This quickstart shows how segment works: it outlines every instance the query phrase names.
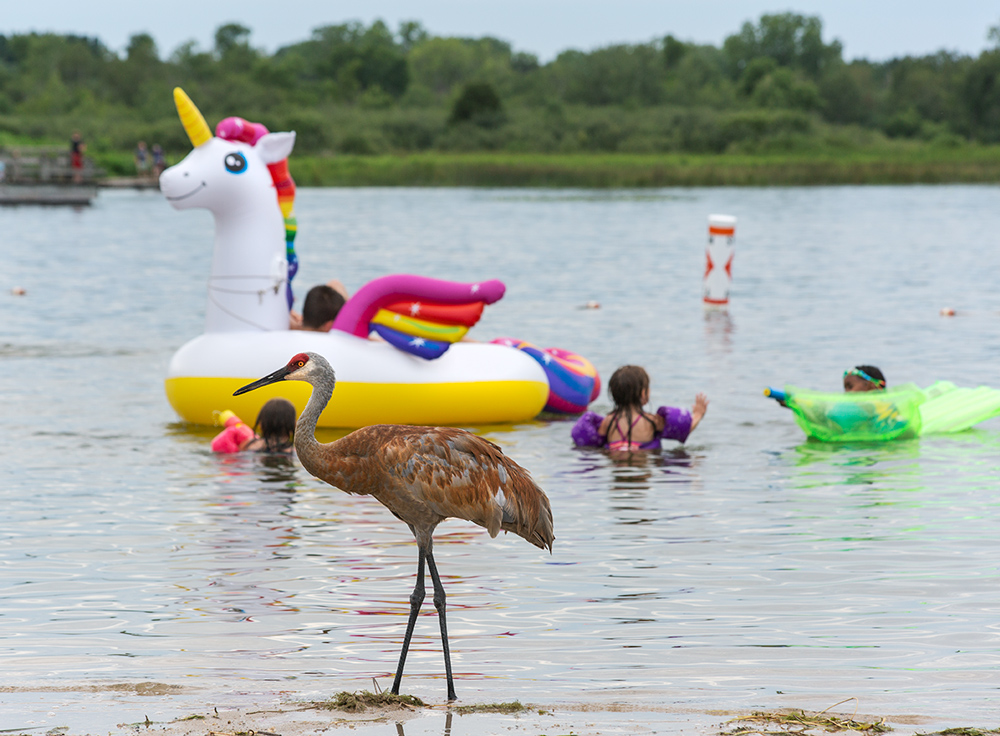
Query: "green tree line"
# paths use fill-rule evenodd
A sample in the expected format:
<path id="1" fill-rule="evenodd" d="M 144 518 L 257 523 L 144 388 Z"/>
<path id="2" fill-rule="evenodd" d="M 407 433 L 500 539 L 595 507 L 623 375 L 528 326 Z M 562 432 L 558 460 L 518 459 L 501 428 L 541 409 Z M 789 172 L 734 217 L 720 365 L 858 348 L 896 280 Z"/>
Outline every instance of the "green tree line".
<path id="1" fill-rule="evenodd" d="M 877 61 L 844 59 L 840 42 L 824 40 L 821 18 L 784 12 L 764 15 L 726 38 L 721 47 L 689 43 L 668 35 L 648 43 L 611 45 L 588 52 L 567 50 L 546 64 L 496 38 L 435 37 L 416 22 L 405 22 L 394 31 L 378 20 L 369 26 L 355 22 L 316 28 L 308 39 L 267 54 L 251 44 L 251 30 L 235 22 L 217 28 L 211 51 L 188 42 L 164 58 L 150 34 L 135 34 L 122 54 L 111 51 L 98 38 L 50 34 L 0 35 L 0 143 L 66 139 L 70 131 L 80 129 L 92 150 L 130 151 L 140 139 L 178 153 L 189 148 L 173 109 L 172 87 L 183 86 L 212 124 L 232 114 L 263 123 L 273 130 L 296 130 L 298 153 L 374 154 L 425 151 L 696 153 L 796 151 L 815 145 L 855 147 L 874 140 L 912 139 L 950 146 L 1000 142 L 1000 27 L 984 30 L 992 46 L 976 57 L 947 52 Z"/>

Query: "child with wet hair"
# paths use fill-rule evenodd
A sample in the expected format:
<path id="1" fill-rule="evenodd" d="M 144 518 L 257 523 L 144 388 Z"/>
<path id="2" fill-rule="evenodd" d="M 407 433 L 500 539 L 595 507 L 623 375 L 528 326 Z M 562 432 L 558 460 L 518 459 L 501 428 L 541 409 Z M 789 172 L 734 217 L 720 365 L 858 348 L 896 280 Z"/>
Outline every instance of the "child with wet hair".
<path id="1" fill-rule="evenodd" d="M 252 429 L 230 410 L 219 413 L 218 421 L 224 425 L 225 429 L 213 439 L 211 446 L 212 452 L 223 453 L 234 453 L 244 451 L 262 452 L 276 454 L 292 454 L 296 416 L 294 405 L 285 398 L 272 398 L 266 402 L 259 413 Z"/>
<path id="2" fill-rule="evenodd" d="M 302 314 L 298 314 L 294 310 L 290 312 L 290 329 L 323 332 L 328 332 L 332 329 L 334 321 L 349 297 L 348 293 L 344 285 L 335 279 L 330 282 L 312 287 L 308 292 L 304 300 Z"/>
<path id="3" fill-rule="evenodd" d="M 886 389 L 886 380 L 880 369 L 874 366 L 866 365 L 860 365 L 844 372 L 843 381 L 844 391 L 848 393 L 878 391 Z"/>
<path id="4" fill-rule="evenodd" d="M 587 411 L 576 423 L 571 433 L 576 446 L 607 447 L 612 453 L 631 453 L 644 450 L 658 449 L 663 438 L 671 439 L 683 443 L 700 422 L 707 410 L 708 400 L 704 393 L 698 393 L 691 411 L 662 405 L 655 413 L 646 412 L 644 406 L 649 400 L 650 379 L 647 372 L 641 366 L 625 365 L 616 370 L 608 382 L 609 393 L 614 403 L 613 411 L 604 417 Z"/>

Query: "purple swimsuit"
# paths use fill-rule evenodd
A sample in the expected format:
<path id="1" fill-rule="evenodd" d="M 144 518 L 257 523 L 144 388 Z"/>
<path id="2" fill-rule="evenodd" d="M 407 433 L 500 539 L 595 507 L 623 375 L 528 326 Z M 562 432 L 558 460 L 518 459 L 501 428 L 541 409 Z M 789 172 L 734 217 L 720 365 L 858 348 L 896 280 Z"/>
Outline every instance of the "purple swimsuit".
<path id="1" fill-rule="evenodd" d="M 639 446 L 642 450 L 658 449 L 662 438 L 685 442 L 691 430 L 692 418 L 690 411 L 673 407 L 662 406 L 657 409 L 656 413 L 664 418 L 664 428 L 661 432 L 657 432 L 652 440 Z M 577 446 L 586 447 L 604 447 L 608 445 L 607 437 L 600 435 L 598 430 L 604 417 L 594 412 L 588 411 L 577 420 L 571 432 L 572 439 Z"/>

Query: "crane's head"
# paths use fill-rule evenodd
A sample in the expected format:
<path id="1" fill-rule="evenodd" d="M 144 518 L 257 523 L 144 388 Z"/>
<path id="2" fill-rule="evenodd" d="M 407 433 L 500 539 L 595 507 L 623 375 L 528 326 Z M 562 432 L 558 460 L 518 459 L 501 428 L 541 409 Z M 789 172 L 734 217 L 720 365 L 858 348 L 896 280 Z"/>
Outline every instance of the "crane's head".
<path id="1" fill-rule="evenodd" d="M 334 378 L 334 371 L 326 359 L 317 353 L 307 352 L 295 355 L 285 366 L 266 376 L 236 390 L 233 395 L 239 395 L 284 380 L 299 380 L 314 383 L 319 379 L 324 379 L 332 382 Z"/>

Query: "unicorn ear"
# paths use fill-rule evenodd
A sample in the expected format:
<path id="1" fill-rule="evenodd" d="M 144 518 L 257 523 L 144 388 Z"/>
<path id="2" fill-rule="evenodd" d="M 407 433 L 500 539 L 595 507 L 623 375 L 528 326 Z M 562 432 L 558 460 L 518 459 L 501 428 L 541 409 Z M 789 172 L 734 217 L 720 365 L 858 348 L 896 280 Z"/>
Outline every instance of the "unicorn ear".
<path id="1" fill-rule="evenodd" d="M 296 135 L 294 131 L 286 132 L 269 133 L 261 137 L 254 146 L 260 153 L 261 157 L 265 163 L 270 164 L 276 163 L 286 158 L 291 154 L 294 144 Z"/>

